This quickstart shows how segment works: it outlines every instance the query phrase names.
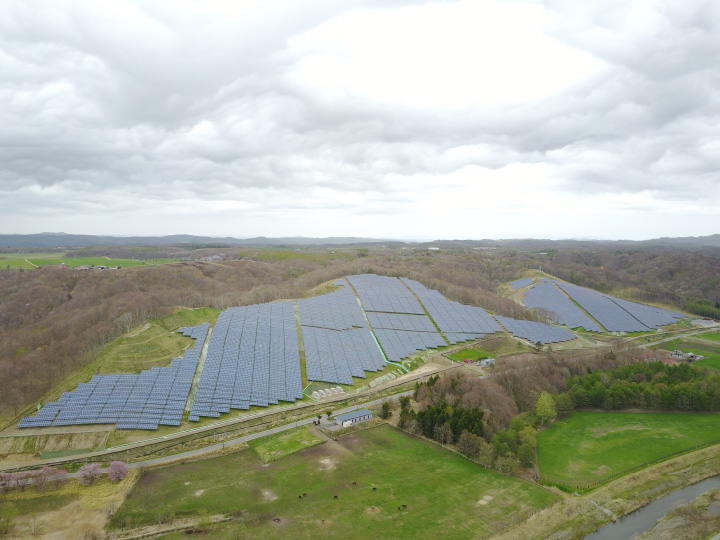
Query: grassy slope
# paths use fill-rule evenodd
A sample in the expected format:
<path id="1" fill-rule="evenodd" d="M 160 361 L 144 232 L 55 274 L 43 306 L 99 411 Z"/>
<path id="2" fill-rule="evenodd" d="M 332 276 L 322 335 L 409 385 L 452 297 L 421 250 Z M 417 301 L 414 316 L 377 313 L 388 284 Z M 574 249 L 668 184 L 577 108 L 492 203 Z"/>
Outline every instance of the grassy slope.
<path id="1" fill-rule="evenodd" d="M 144 475 L 114 519 L 113 523 L 143 524 L 152 523 L 158 513 L 169 510 L 179 516 L 188 515 L 242 512 L 242 518 L 227 528 L 256 538 L 283 537 L 291 531 L 294 537 L 330 536 L 348 538 L 394 537 L 399 538 L 462 538 L 484 536 L 533 511 L 558 500 L 551 492 L 520 480 L 487 470 L 436 445 L 410 437 L 385 425 L 318 446 L 265 465 L 249 450 L 218 458 L 149 472 Z M 407 510 L 398 511 L 397 506 L 407 504 Z M 487 504 L 477 504 L 487 496 Z M 280 526 L 272 520 L 280 517 Z"/>
<path id="2" fill-rule="evenodd" d="M 653 460 L 672 452 L 684 450 L 704 442 L 714 441 L 720 438 L 720 415 L 704 414 L 577 412 L 547 428 L 538 435 L 538 461 L 541 475 L 569 485 L 582 485 L 596 481 L 610 474 L 617 473 Z"/>

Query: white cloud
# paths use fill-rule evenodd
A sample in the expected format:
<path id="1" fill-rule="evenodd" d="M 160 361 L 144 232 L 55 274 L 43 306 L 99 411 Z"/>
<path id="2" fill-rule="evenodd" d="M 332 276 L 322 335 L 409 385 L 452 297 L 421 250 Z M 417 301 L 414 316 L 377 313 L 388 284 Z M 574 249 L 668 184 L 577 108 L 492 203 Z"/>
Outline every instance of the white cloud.
<path id="1" fill-rule="evenodd" d="M 0 231 L 15 232 L 54 230 L 116 234 L 335 235 L 424 238 L 555 236 L 644 238 L 718 233 L 714 217 L 720 209 L 720 136 L 717 50 L 720 9 L 715 3 L 525 1 L 417 1 L 209 2 L 120 1 L 90 3 L 68 0 L 48 3 L 14 0 L 0 6 Z"/>

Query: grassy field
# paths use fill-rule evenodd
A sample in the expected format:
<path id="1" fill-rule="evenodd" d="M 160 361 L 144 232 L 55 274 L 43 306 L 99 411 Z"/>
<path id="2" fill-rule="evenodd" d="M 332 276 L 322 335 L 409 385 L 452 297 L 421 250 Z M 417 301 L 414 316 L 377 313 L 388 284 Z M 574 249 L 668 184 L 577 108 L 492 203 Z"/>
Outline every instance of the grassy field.
<path id="1" fill-rule="evenodd" d="M 240 518 L 221 529 L 232 537 L 275 538 L 279 537 L 310 538 L 317 536 L 351 538 L 476 538 L 486 536 L 559 499 L 551 492 L 518 479 L 487 470 L 434 444 L 411 437 L 385 425 L 308 449 L 265 465 L 251 449 L 227 456 L 146 472 L 111 522 L 112 527 L 153 524 L 159 515 L 171 513 L 178 517 L 236 513 Z"/>
<path id="2" fill-rule="evenodd" d="M 570 486 L 587 484 L 598 481 L 609 475 L 656 460 L 669 453 L 688 449 L 696 445 L 720 439 L 720 415 L 706 414 L 576 412 L 568 417 L 555 423 L 538 435 L 538 464 L 543 478 Z"/>
<path id="3" fill-rule="evenodd" d="M 675 340 L 661 344 L 660 347 L 666 350 L 680 350 L 687 353 L 693 353 L 706 357 L 693 363 L 695 365 L 720 370 L 720 343 L 716 346 L 711 345 L 695 341 L 691 339 L 687 340 L 682 339 L 680 340 Z"/>
<path id="4" fill-rule="evenodd" d="M 720 332 L 715 332 L 711 333 L 706 333 L 697 335 L 696 337 L 700 339 L 705 339 L 720 342 Z"/>
<path id="5" fill-rule="evenodd" d="M 285 432 L 254 440 L 249 442 L 249 445 L 265 463 L 267 463 L 316 445 L 321 444 L 325 441 L 312 432 L 308 426 L 302 426 L 302 427 Z"/>
<path id="6" fill-rule="evenodd" d="M 7 538 L 15 538 L 100 538 L 108 515 L 121 504 L 125 496 L 134 484 L 138 474 L 136 470 L 131 470 L 123 481 L 113 485 L 105 475 L 91 486 L 81 486 L 75 479 L 67 479 L 58 486 L 48 485 L 47 491 L 42 493 L 31 487 L 24 490 L 13 490 L 0 497 L 0 513 L 9 509 L 13 513 Z"/>
<path id="7" fill-rule="evenodd" d="M 487 358 L 492 358 L 503 355 L 520 353 L 528 349 L 519 342 L 508 338 L 494 338 L 478 343 L 472 347 L 448 354 L 449 359 L 461 362 L 466 359 L 475 360 Z"/>
<path id="8" fill-rule="evenodd" d="M 40 253 L 20 254 L 15 253 L 11 254 L 0 254 L 0 269 L 6 269 L 8 265 L 12 269 L 17 269 L 22 268 L 27 269 L 45 266 L 46 265 L 57 265 L 63 263 L 71 268 L 77 266 L 117 266 L 121 267 L 160 264 L 166 264 L 172 262 L 172 259 L 161 259 L 163 258 L 142 260 L 136 259 L 113 259 L 101 256 L 87 257 L 68 257 L 63 253 Z"/>

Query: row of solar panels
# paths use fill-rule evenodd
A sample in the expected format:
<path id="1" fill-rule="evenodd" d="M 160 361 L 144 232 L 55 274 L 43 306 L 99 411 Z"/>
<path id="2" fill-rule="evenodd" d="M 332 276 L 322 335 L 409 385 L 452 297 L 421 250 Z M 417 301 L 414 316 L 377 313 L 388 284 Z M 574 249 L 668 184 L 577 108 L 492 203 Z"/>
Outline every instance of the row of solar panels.
<path id="1" fill-rule="evenodd" d="M 89 382 L 78 385 L 75 391 L 64 393 L 57 401 L 46 404 L 36 415 L 23 418 L 17 427 L 39 427 L 115 423 L 118 429 L 157 429 L 158 425 L 179 426 L 203 344 L 210 325 L 205 323 L 196 327 L 183 329 L 183 333 L 196 339 L 195 347 L 186 350 L 183 357 L 174 359 L 169 367 L 155 367 L 137 374 L 96 375 Z"/>
<path id="2" fill-rule="evenodd" d="M 233 409 L 247 409 L 251 406 L 266 406 L 283 401 L 294 401 L 303 397 L 301 379 L 299 350 L 293 303 L 285 301 L 229 309 L 221 313 L 209 341 L 207 355 L 189 417 L 190 421 L 198 421 L 201 416 L 216 417 Z"/>
<path id="3" fill-rule="evenodd" d="M 377 371 L 383 369 L 386 363 L 384 358 L 367 327 L 339 331 L 307 326 L 303 326 L 302 330 L 306 362 L 306 369 L 308 380 L 353 385 L 352 377 L 365 378 L 365 371 Z"/>
<path id="4" fill-rule="evenodd" d="M 589 318 L 585 312 L 589 314 L 608 331 L 648 331 L 664 325 L 671 324 L 684 317 L 681 313 L 620 299 L 595 291 L 560 281 L 543 278 L 539 283 L 527 291 L 523 302 L 529 307 L 537 308 L 550 312 L 554 320 L 571 328 L 582 327 L 589 331 L 603 331 Z"/>
<path id="5" fill-rule="evenodd" d="M 549 281 L 543 281 L 526 291 L 522 301 L 527 307 L 541 310 L 550 319 L 571 328 L 583 327 L 586 331 L 597 332 L 603 332 L 601 328 L 580 308 L 557 287 Z"/>
<path id="6" fill-rule="evenodd" d="M 366 312 L 373 311 L 395 313 L 425 314 L 425 312 L 415 296 L 396 278 L 369 274 L 364 274 L 346 277 L 355 290 Z"/>

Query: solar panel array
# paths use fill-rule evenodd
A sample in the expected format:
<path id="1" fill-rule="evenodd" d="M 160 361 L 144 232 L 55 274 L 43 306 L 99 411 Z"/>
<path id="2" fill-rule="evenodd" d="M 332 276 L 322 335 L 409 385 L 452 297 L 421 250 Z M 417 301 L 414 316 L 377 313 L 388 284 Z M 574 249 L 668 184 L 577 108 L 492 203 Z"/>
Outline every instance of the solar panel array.
<path id="1" fill-rule="evenodd" d="M 651 328 L 657 328 L 661 326 L 674 323 L 678 320 L 687 317 L 680 313 L 656 307 L 610 297 L 615 303 L 633 316 L 647 326 Z"/>
<path id="2" fill-rule="evenodd" d="M 577 337 L 571 332 L 562 328 L 542 323 L 530 321 L 518 320 L 506 317 L 496 316 L 496 318 L 505 329 L 518 337 L 529 340 L 533 343 L 539 343 L 544 344 L 561 342 L 573 340 Z"/>
<path id="3" fill-rule="evenodd" d="M 362 311 L 352 290 L 348 286 L 328 294 L 311 298 L 298 300 L 298 305 L 301 325 L 318 327 L 339 330 L 345 330 L 355 327 L 365 327 L 366 323 Z"/>
<path id="4" fill-rule="evenodd" d="M 346 277 L 357 293 L 366 312 L 371 311 L 398 313 L 422 314 L 426 313 L 413 294 L 396 278 L 371 274 L 363 274 Z"/>
<path id="5" fill-rule="evenodd" d="M 266 406 L 271 403 L 276 405 L 279 400 L 294 401 L 303 397 L 301 380 L 299 350 L 293 302 L 285 301 L 229 309 L 221 313 L 211 336 L 207 354 L 189 419 L 197 422 L 200 416 L 217 417 L 231 409 L 248 409 L 251 405 Z"/>
<path id="6" fill-rule="evenodd" d="M 586 331 L 597 332 L 603 331 L 591 318 L 550 281 L 543 280 L 539 283 L 525 292 L 525 296 L 523 302 L 527 307 L 532 308 L 541 309 L 547 312 L 549 318 L 570 328 L 574 328 L 583 327 Z"/>
<path id="7" fill-rule="evenodd" d="M 420 350 L 439 347 L 448 345 L 438 332 L 420 332 L 373 328 L 374 333 L 383 348 L 383 349 L 389 361 L 398 361 L 411 355 Z"/>
<path id="8" fill-rule="evenodd" d="M 601 293 L 567 283 L 556 281 L 555 283 L 584 309 L 608 331 L 648 331 L 649 328 L 622 308 L 610 297 Z"/>
<path id="9" fill-rule="evenodd" d="M 365 378 L 365 371 L 378 371 L 386 365 L 385 359 L 367 327 L 355 328 L 343 331 L 307 326 L 302 326 L 302 330 L 306 362 L 307 380 L 353 385 L 352 377 Z"/>
<path id="10" fill-rule="evenodd" d="M 159 425 L 179 426 L 180 424 L 198 362 L 209 327 L 207 322 L 199 326 L 181 329 L 183 333 L 196 339 L 195 347 L 185 350 L 183 357 L 173 359 L 169 367 L 154 367 L 139 374 L 96 375 L 89 382 L 80 384 L 75 391 L 64 393 L 57 401 L 46 404 L 37 415 L 23 418 L 17 427 L 40 427 L 85 424 L 114 424 L 121 429 L 157 429 Z"/>
<path id="11" fill-rule="evenodd" d="M 480 307 L 470 306 L 447 300 L 441 293 L 427 288 L 417 281 L 404 278 L 400 279 L 408 286 L 421 302 L 439 328 L 452 344 L 478 338 L 488 334 L 503 331 L 490 314 Z"/>
<path id="12" fill-rule="evenodd" d="M 373 329 L 388 329 L 425 332 L 438 332 L 429 317 L 425 315 L 412 315 L 389 313 L 384 313 L 368 312 L 367 317 Z"/>
<path id="13" fill-rule="evenodd" d="M 532 284 L 532 278 L 524 278 L 511 282 L 511 285 L 514 290 L 517 290 L 528 286 Z"/>

